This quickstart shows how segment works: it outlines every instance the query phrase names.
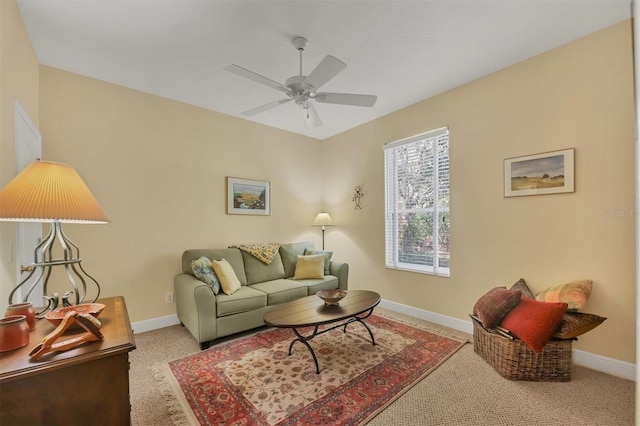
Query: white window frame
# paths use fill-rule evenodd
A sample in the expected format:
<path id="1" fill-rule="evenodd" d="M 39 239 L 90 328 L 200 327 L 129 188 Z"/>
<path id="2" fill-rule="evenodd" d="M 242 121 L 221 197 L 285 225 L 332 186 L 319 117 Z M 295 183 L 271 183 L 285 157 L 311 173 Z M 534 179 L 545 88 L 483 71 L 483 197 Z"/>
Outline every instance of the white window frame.
<path id="1" fill-rule="evenodd" d="M 441 163 L 438 158 L 437 139 L 445 135 L 448 139 L 449 132 L 448 126 L 397 141 L 391 142 L 384 145 L 385 181 L 385 268 L 396 269 L 441 276 L 449 277 L 451 272 L 450 261 L 448 266 L 439 266 L 439 248 L 439 214 L 451 211 L 449 206 L 440 206 L 438 192 L 440 187 L 438 179 L 442 172 Z M 409 144 L 416 144 L 433 138 L 432 148 L 434 165 L 431 184 L 434 189 L 434 199 L 433 206 L 425 208 L 400 208 L 397 198 L 398 192 L 397 160 L 396 155 L 399 147 Z M 432 266 L 401 261 L 399 257 L 398 236 L 398 215 L 406 213 L 422 213 L 433 213 L 433 233 L 432 240 L 434 257 Z M 449 175 L 449 147 L 447 153 L 447 178 Z M 450 195 L 450 189 L 448 184 L 447 189 Z"/>

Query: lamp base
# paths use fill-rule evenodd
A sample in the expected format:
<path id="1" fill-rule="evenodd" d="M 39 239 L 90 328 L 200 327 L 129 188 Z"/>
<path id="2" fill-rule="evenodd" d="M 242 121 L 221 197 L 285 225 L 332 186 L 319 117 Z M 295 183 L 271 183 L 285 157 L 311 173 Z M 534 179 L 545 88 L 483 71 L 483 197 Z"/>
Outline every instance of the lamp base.
<path id="1" fill-rule="evenodd" d="M 52 272 L 52 268 L 56 266 L 63 266 L 72 288 L 64 293 L 62 300 L 64 306 L 77 305 L 84 302 L 87 295 L 87 281 L 92 281 L 97 290 L 95 298 L 90 303 L 96 302 L 100 294 L 100 287 L 97 281 L 83 269 L 78 247 L 70 240 L 66 236 L 62 230 L 61 222 L 52 222 L 48 236 L 34 249 L 34 263 L 25 269 L 30 274 L 12 290 L 8 299 L 9 304 L 17 303 L 13 301 L 15 293 L 24 286 L 37 274 L 37 278 L 28 288 L 22 300 L 26 302 L 29 296 L 39 283 L 43 282 L 43 291 L 45 295 L 46 306 L 40 311 L 36 312 L 36 318 L 42 318 L 45 312 L 57 308 L 60 299 L 57 293 L 48 294 L 48 282 Z M 63 259 L 53 259 L 53 243 L 58 239 L 63 251 Z M 72 298 L 74 303 L 68 300 Z M 80 282 L 80 287 L 76 280 Z"/>

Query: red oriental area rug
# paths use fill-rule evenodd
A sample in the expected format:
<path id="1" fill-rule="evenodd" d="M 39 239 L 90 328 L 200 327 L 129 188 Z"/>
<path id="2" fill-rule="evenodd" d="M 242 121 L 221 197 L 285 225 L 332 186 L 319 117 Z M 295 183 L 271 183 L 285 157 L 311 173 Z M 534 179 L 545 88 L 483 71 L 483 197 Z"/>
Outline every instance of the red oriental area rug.
<path id="1" fill-rule="evenodd" d="M 170 415 L 176 425 L 313 425 L 361 425 L 365 423 L 460 349 L 465 343 L 372 314 L 367 321 L 375 337 L 375 346 L 371 344 L 370 337 L 362 325 L 355 323 L 348 326 L 346 334 L 339 328 L 316 337 L 310 342 L 316 353 L 320 366 L 320 374 L 315 373 L 315 366 L 308 349 L 298 342 L 293 346 L 292 356 L 288 355 L 289 344 L 295 337 L 290 329 L 272 329 L 249 336 L 216 345 L 209 349 L 154 368 L 161 382 L 161 388 L 169 404 Z"/>

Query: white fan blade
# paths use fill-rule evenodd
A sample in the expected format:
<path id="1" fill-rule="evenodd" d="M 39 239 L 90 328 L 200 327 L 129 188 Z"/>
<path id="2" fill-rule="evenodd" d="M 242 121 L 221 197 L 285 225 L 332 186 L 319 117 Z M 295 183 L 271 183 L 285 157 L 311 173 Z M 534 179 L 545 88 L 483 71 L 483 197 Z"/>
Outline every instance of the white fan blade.
<path id="1" fill-rule="evenodd" d="M 303 110 L 304 117 L 309 127 L 313 128 L 321 126 L 323 124 L 315 108 L 312 103 L 308 102 L 306 107 Z"/>
<path id="2" fill-rule="evenodd" d="M 293 99 L 289 98 L 285 98 L 287 99 L 283 99 L 265 104 L 241 113 L 242 115 L 251 116 L 255 115 L 260 113 L 274 108 L 280 105 L 290 101 Z"/>
<path id="3" fill-rule="evenodd" d="M 339 104 L 366 107 L 372 107 L 375 103 L 378 97 L 374 95 L 353 94 L 341 93 L 321 92 L 316 94 L 314 98 L 317 102 L 324 103 Z"/>
<path id="4" fill-rule="evenodd" d="M 286 93 L 290 93 L 290 89 L 284 85 L 268 78 L 258 74 L 234 64 L 224 67 L 225 70 L 240 76 L 254 81 L 275 89 L 282 91 Z"/>
<path id="5" fill-rule="evenodd" d="M 309 75 L 302 83 L 301 87 L 305 90 L 312 92 L 316 91 L 327 82 L 347 67 L 345 63 L 330 55 L 327 55 Z"/>

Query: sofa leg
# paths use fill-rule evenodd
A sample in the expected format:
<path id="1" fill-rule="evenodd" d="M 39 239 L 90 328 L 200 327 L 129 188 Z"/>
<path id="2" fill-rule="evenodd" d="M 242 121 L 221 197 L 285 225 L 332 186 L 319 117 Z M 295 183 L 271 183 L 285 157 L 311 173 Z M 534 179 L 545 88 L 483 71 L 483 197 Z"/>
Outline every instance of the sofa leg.
<path id="1" fill-rule="evenodd" d="M 209 348 L 210 344 L 210 342 L 208 341 L 206 342 L 204 342 L 200 343 L 200 346 L 201 350 L 204 350 Z"/>

